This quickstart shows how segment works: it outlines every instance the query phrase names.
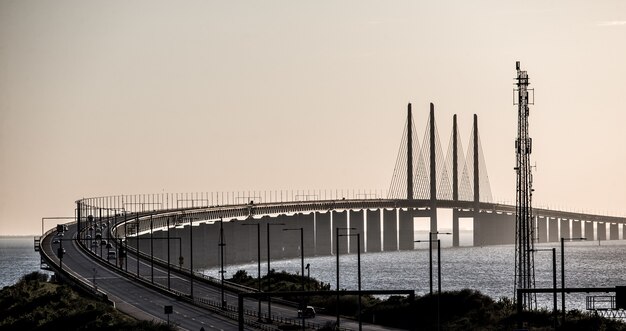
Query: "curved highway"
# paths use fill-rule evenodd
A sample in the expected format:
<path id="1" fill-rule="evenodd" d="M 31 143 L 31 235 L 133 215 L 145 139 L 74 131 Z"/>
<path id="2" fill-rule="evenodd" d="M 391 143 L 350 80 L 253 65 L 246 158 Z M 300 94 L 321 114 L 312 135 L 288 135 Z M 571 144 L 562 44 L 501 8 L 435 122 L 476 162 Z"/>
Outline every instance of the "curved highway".
<path id="1" fill-rule="evenodd" d="M 164 313 L 164 306 L 172 306 L 173 312 L 169 317 L 169 322 L 184 330 L 234 330 L 238 327 L 236 317 L 237 295 L 229 291 L 224 291 L 224 298 L 229 308 L 225 311 L 219 308 L 221 300 L 221 289 L 200 279 L 190 280 L 188 275 L 171 268 L 168 282 L 168 269 L 141 257 L 138 264 L 134 254 L 128 254 L 128 258 L 121 263 L 113 258 L 107 259 L 107 246 L 89 244 L 90 249 L 84 249 L 76 240 L 76 224 L 71 224 L 63 237 L 56 237 L 52 231 L 42 238 L 41 245 L 42 250 L 51 260 L 53 264 L 59 265 L 59 260 L 56 255 L 57 250 L 61 244 L 65 250 L 62 262 L 62 269 L 78 279 L 92 291 L 100 291 L 106 293 L 107 298 L 120 310 L 139 319 L 167 322 L 167 317 Z M 258 301 L 246 300 L 244 304 L 248 323 L 245 330 L 255 330 L 259 329 L 272 330 L 276 328 L 273 324 L 256 323 L 258 306 Z M 279 304 L 274 302 L 272 306 L 272 318 L 276 321 L 283 321 L 299 325 L 301 320 L 297 318 L 296 308 Z M 327 323 L 335 323 L 335 316 L 318 315 L 314 318 L 306 319 L 307 326 L 314 328 L 322 327 Z M 341 329 L 358 329 L 358 323 L 351 320 L 341 319 Z M 363 330 L 393 330 L 395 329 L 363 323 Z M 262 304 L 262 313 L 265 319 L 268 310 L 267 303 Z M 193 305 L 190 295 L 193 285 Z"/>

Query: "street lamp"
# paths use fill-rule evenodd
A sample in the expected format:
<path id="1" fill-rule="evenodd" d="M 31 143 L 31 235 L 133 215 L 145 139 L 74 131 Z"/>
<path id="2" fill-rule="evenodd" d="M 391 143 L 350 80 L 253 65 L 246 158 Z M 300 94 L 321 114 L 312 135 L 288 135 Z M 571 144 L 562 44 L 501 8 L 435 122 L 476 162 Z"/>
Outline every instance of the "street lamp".
<path id="1" fill-rule="evenodd" d="M 437 253 L 438 275 L 438 281 L 437 304 L 437 320 L 438 330 L 440 327 L 440 306 L 441 284 L 441 249 L 440 239 L 433 240 L 432 235 L 442 234 L 451 235 L 451 233 L 431 232 L 429 234 L 429 240 L 418 240 L 413 242 L 429 242 L 429 256 L 430 264 L 429 262 L 430 276 L 430 295 L 433 296 L 433 286 L 432 263 L 432 243 L 435 242 L 437 243 Z"/>
<path id="2" fill-rule="evenodd" d="M 443 232 L 429 232 L 429 257 L 430 287 L 430 294 L 433 295 L 433 273 L 432 258 L 433 260 L 432 253 L 432 243 L 436 241 L 439 244 L 437 245 L 438 251 L 438 270 L 439 274 L 438 279 L 438 292 L 441 292 L 440 261 L 440 242 L 437 240 L 433 240 L 433 235 L 437 236 L 439 234 L 446 235 L 450 235 L 453 233 Z M 419 240 L 415 242 L 420 242 Z"/>
<path id="3" fill-rule="evenodd" d="M 266 236 L 267 234 L 267 251 L 268 265 L 267 282 L 268 286 L 267 291 L 271 293 L 271 277 L 270 256 L 270 251 L 271 253 L 270 244 L 270 226 L 273 225 L 278 225 L 283 226 L 286 224 L 282 223 L 268 223 L 270 222 L 266 223 L 267 229 Z M 272 322 L 271 313 L 271 297 L 268 296 L 267 300 L 268 308 L 268 322 L 270 323 Z"/>
<path id="4" fill-rule="evenodd" d="M 565 307 L 565 290 L 564 292 L 565 286 L 565 275 L 564 266 L 565 268 L 564 259 L 564 242 L 567 241 L 582 241 L 587 239 L 583 237 L 569 238 L 562 237 L 560 238 L 561 248 L 561 272 L 562 304 L 562 325 L 564 325 L 566 316 Z"/>
<path id="5" fill-rule="evenodd" d="M 300 231 L 300 240 L 301 262 L 301 271 L 302 287 L 302 291 L 306 291 L 304 289 L 305 285 L 304 266 L 304 260 L 303 237 L 303 230 L 305 230 L 302 227 L 298 228 L 287 228 L 282 230 L 285 231 Z M 302 299 L 301 306 L 302 328 L 302 330 L 305 330 L 305 313 L 306 307 L 304 304 L 304 299 Z"/>
<path id="6" fill-rule="evenodd" d="M 257 230 L 257 251 L 258 271 L 258 291 L 260 292 L 262 291 L 261 284 L 261 270 L 260 241 L 260 223 L 256 222 L 258 223 L 252 224 L 242 224 L 242 226 L 256 226 Z M 262 317 L 261 312 L 261 297 L 259 297 L 258 302 L 258 317 L 259 321 L 260 321 Z"/>
<path id="7" fill-rule="evenodd" d="M 220 265 L 221 267 L 220 272 L 221 284 L 220 288 L 221 296 L 221 308 L 224 309 L 226 308 L 225 294 L 224 291 L 225 290 L 224 285 L 224 248 L 225 244 L 224 239 L 223 224 L 223 220 L 220 216 L 220 226 L 219 241 L 218 245 L 220 248 Z"/>
<path id="8" fill-rule="evenodd" d="M 340 325 L 339 300 L 339 293 L 340 289 L 339 284 L 339 274 L 340 276 L 339 269 L 339 231 L 342 230 L 356 230 L 356 228 L 338 227 L 336 229 L 336 264 L 336 283 L 337 287 L 336 292 L 337 290 L 336 297 L 336 325 L 337 329 Z"/>
<path id="9" fill-rule="evenodd" d="M 550 249 L 533 249 L 529 250 L 530 252 L 545 251 L 552 251 L 552 257 L 553 279 L 553 305 L 554 325 L 555 330 L 557 327 L 557 320 L 558 316 L 557 309 L 557 287 L 556 264 L 556 248 L 552 248 Z"/>
<path id="10" fill-rule="evenodd" d="M 360 235 L 361 234 L 357 233 L 355 234 L 351 234 L 339 235 L 340 237 L 345 236 L 356 236 L 357 240 L 357 260 L 358 280 L 358 315 L 359 331 L 363 330 L 362 329 L 361 310 L 361 273 L 360 252 Z"/>

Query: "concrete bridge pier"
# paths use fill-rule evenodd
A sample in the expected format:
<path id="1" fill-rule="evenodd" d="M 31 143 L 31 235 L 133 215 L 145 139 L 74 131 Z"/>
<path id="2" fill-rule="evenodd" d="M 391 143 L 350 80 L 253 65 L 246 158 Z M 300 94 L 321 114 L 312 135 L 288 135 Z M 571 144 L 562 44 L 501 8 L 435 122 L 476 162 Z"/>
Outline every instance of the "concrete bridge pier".
<path id="1" fill-rule="evenodd" d="M 574 238 L 578 238 L 582 237 L 582 222 L 578 220 L 572 220 L 571 227 L 572 225 L 572 237 Z"/>
<path id="2" fill-rule="evenodd" d="M 536 217 L 537 227 L 537 231 L 536 235 L 538 243 L 544 243 L 548 242 L 548 217 L 538 216 Z"/>
<path id="3" fill-rule="evenodd" d="M 482 216 L 480 212 L 474 212 L 473 215 L 473 245 L 476 246 L 482 246 L 484 245 L 483 238 L 483 231 L 484 231 L 482 222 L 481 221 L 481 216 Z"/>
<path id="4" fill-rule="evenodd" d="M 571 237 L 570 232 L 570 220 L 568 219 L 560 219 L 560 237 L 563 238 L 569 238 Z"/>
<path id="5" fill-rule="evenodd" d="M 272 260 L 277 259 L 283 258 L 283 238 L 284 232 L 282 229 L 285 227 L 277 225 L 278 226 L 270 226 L 270 255 Z M 279 223 L 287 224 L 288 220 L 286 215 L 281 214 L 271 219 L 267 221 L 274 224 Z"/>
<path id="6" fill-rule="evenodd" d="M 453 209 L 452 212 L 452 246 L 454 247 L 458 247 L 460 246 L 459 227 L 459 212 L 457 209 Z"/>
<path id="7" fill-rule="evenodd" d="M 610 232 L 610 240 L 619 240 L 619 233 L 618 224 L 616 223 L 610 223 L 610 228 L 609 226 Z"/>
<path id="8" fill-rule="evenodd" d="M 367 210 L 366 212 L 366 218 L 367 230 L 366 234 L 367 240 L 367 252 L 381 252 L 381 209 Z"/>
<path id="9" fill-rule="evenodd" d="M 558 218 L 548 218 L 546 217 L 548 221 L 549 228 L 548 241 L 551 242 L 559 242 L 558 222 Z"/>
<path id="10" fill-rule="evenodd" d="M 315 254 L 321 256 L 331 255 L 334 251 L 332 248 L 331 233 L 335 233 L 331 231 L 331 212 L 316 212 L 315 215 L 316 239 Z"/>
<path id="11" fill-rule="evenodd" d="M 397 209 L 383 209 L 383 251 L 397 251 L 398 248 L 397 243 Z"/>
<path id="12" fill-rule="evenodd" d="M 475 219 L 474 236 L 475 239 L 474 246 L 496 245 L 507 244 L 513 244 L 515 241 L 515 216 L 503 214 L 481 212 L 479 217 Z M 477 231 L 476 225 L 478 225 L 478 229 Z"/>
<path id="13" fill-rule="evenodd" d="M 349 210 L 349 219 L 350 227 L 356 230 L 350 230 L 350 233 L 359 233 L 360 241 L 360 251 L 361 253 L 365 252 L 365 228 L 364 217 L 365 213 L 364 210 Z M 356 236 L 351 236 L 349 241 L 350 245 L 349 252 L 352 254 L 356 254 L 357 250 L 357 240 Z"/>
<path id="14" fill-rule="evenodd" d="M 606 240 L 606 223 L 604 222 L 598 222 L 597 225 L 597 240 Z"/>
<path id="15" fill-rule="evenodd" d="M 410 209 L 399 209 L 399 250 L 413 250 L 414 246 L 414 210 Z M 431 232 L 433 223 L 431 218 Z M 436 225 L 436 219 L 435 222 Z"/>
<path id="16" fill-rule="evenodd" d="M 336 254 L 337 245 L 334 240 L 338 240 L 339 246 L 339 254 L 348 254 L 348 237 L 337 237 L 337 228 L 348 228 L 347 215 L 347 211 L 343 211 L 332 211 L 332 230 L 333 235 L 332 237 L 333 241 L 332 250 L 333 254 Z M 348 234 L 348 230 L 340 230 L 339 234 Z"/>
<path id="17" fill-rule="evenodd" d="M 281 224 L 282 222 L 286 225 L 283 227 L 279 227 L 282 234 L 281 238 L 282 248 L 282 258 L 291 258 L 300 257 L 300 235 L 299 231 L 283 231 L 282 229 L 286 228 L 293 229 L 300 228 L 299 214 L 295 214 L 293 215 L 283 215 Z"/>
<path id="18" fill-rule="evenodd" d="M 314 222 L 315 216 L 313 212 L 308 214 L 298 214 L 298 217 L 296 227 L 303 227 L 304 255 L 308 257 L 315 255 L 315 227 Z"/>
<path id="19" fill-rule="evenodd" d="M 586 221 L 585 224 L 585 233 L 584 238 L 585 236 L 586 240 L 591 241 L 595 240 L 594 235 L 594 222 L 588 221 Z"/>

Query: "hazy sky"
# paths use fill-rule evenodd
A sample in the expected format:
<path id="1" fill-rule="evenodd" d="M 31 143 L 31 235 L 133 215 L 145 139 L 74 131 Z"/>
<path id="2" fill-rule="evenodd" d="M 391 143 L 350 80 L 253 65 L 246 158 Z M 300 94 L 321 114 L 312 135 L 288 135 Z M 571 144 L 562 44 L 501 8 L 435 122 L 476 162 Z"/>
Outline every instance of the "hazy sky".
<path id="1" fill-rule="evenodd" d="M 74 201 L 82 197 L 139 193 L 296 189 L 388 189 L 405 120 L 406 102 L 412 102 L 420 137 L 426 125 L 429 101 L 434 103 L 442 145 L 447 147 L 453 113 L 458 114 L 463 145 L 467 147 L 473 113 L 477 115 L 494 198 L 515 201 L 514 144 L 518 112 L 512 102 L 516 60 L 528 71 L 536 103 L 531 109 L 532 160 L 536 162 L 534 202 L 538 205 L 626 215 L 626 106 L 626 1 L 355 1 L 0 1 L 0 234 L 32 234 L 40 232 L 41 217 L 73 215 Z"/>

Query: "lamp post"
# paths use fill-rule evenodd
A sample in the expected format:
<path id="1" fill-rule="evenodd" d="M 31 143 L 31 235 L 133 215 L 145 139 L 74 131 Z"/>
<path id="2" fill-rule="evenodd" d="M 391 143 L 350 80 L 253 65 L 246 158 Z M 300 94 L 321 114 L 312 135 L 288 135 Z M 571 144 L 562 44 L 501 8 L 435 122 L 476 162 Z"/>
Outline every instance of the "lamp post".
<path id="1" fill-rule="evenodd" d="M 558 317 L 557 308 L 557 287 L 556 264 L 556 248 L 552 248 L 550 249 L 537 249 L 529 250 L 530 252 L 545 251 L 550 251 L 552 252 L 553 286 L 553 305 L 554 325 L 555 330 L 557 327 L 557 321 Z"/>
<path id="2" fill-rule="evenodd" d="M 260 223 L 256 222 L 258 223 L 252 224 L 242 224 L 242 226 L 256 226 L 257 230 L 257 251 L 258 271 L 258 291 L 260 292 L 262 291 L 261 284 L 261 266 L 260 245 Z M 262 318 L 261 311 L 261 299 L 259 296 L 258 303 L 258 316 L 259 322 Z"/>
<path id="3" fill-rule="evenodd" d="M 268 262 L 267 283 L 268 287 L 266 291 L 271 292 L 271 276 L 270 255 L 271 250 L 270 245 L 270 226 L 273 225 L 278 225 L 283 226 L 286 224 L 282 223 L 268 223 L 270 222 L 266 223 L 267 229 L 267 254 Z M 268 311 L 268 322 L 272 323 L 271 312 L 271 297 L 267 297 Z"/>
<path id="4" fill-rule="evenodd" d="M 352 234 L 340 235 L 338 236 L 356 236 L 357 240 L 357 264 L 358 286 L 358 315 L 359 331 L 363 330 L 362 329 L 361 309 L 362 305 L 361 304 L 361 272 L 360 251 L 360 235 L 361 234 L 357 233 L 356 234 Z"/>
<path id="5" fill-rule="evenodd" d="M 438 245 L 438 282 L 438 293 L 442 292 L 441 291 L 441 284 L 440 261 L 440 242 L 436 240 L 433 240 L 433 235 L 437 236 L 439 234 L 446 235 L 450 235 L 453 233 L 443 232 L 429 232 L 429 257 L 430 287 L 430 294 L 433 295 L 433 277 L 432 254 L 432 243 L 437 241 Z"/>
<path id="6" fill-rule="evenodd" d="M 221 217 L 219 221 L 220 223 L 220 227 L 219 242 L 218 246 L 220 247 L 220 268 L 221 266 L 220 272 L 221 284 L 220 288 L 221 296 L 221 305 L 222 309 L 225 309 L 226 307 L 225 295 L 224 290 L 225 290 L 224 285 L 224 248 L 225 244 L 224 239 L 223 224 L 223 220 Z"/>
<path id="7" fill-rule="evenodd" d="M 339 232 L 341 230 L 354 230 L 357 228 L 337 227 L 336 230 L 336 253 L 336 286 L 337 284 L 336 293 L 336 327 L 339 328 L 340 324 L 339 301 L 339 290 L 340 292 L 339 277 L 340 273 L 339 272 Z"/>
<path id="8" fill-rule="evenodd" d="M 561 250 L 561 279 L 562 299 L 561 297 L 562 303 L 562 325 L 564 325 L 566 316 L 565 305 L 565 290 L 564 292 L 565 284 L 565 273 L 564 269 L 565 265 L 564 260 L 564 242 L 567 241 L 580 241 L 585 240 L 587 239 L 583 237 L 569 238 L 562 237 L 560 238 Z"/>
<path id="9" fill-rule="evenodd" d="M 285 231 L 300 231 L 300 241 L 301 263 L 301 273 L 302 291 L 304 291 L 305 284 L 304 267 L 304 260 L 303 237 L 303 230 L 305 230 L 302 227 L 298 228 L 287 228 L 282 230 Z M 304 299 L 302 299 L 301 306 L 302 329 L 303 330 L 305 330 L 305 315 L 306 307 L 304 304 Z"/>
<path id="10" fill-rule="evenodd" d="M 438 281 L 437 304 L 437 321 L 438 329 L 440 329 L 440 305 L 441 283 L 441 250 L 440 239 L 433 240 L 432 237 L 433 234 L 444 234 L 449 235 L 452 233 L 429 232 L 429 240 L 418 240 L 413 242 L 429 242 L 429 257 L 430 261 L 429 265 L 430 271 L 430 289 L 431 297 L 433 293 L 432 291 L 433 285 L 432 287 L 433 282 L 432 267 L 432 243 L 435 242 L 437 243 L 437 253 L 438 275 Z"/>

